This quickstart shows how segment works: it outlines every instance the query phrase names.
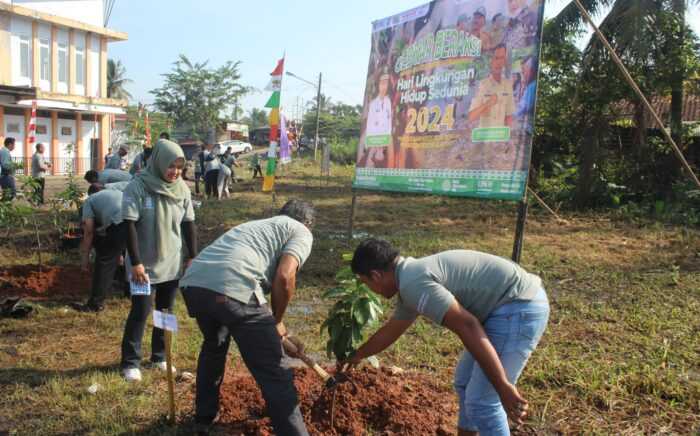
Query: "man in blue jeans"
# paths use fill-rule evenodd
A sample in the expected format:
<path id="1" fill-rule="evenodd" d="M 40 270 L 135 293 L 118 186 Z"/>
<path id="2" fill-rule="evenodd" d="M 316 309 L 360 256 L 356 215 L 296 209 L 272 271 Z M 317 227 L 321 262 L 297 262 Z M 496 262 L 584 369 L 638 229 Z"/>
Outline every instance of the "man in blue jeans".
<path id="1" fill-rule="evenodd" d="M 353 272 L 373 291 L 387 298 L 397 296 L 396 308 L 392 316 L 346 363 L 353 367 L 365 358 L 378 353 L 392 345 L 420 315 L 450 329 L 460 338 L 466 349 L 456 368 L 454 385 L 460 401 L 458 428 L 458 435 L 509 435 L 508 417 L 517 424 L 521 424 L 526 415 L 528 402 L 519 394 L 515 384 L 529 357 L 536 347 L 546 327 L 549 314 L 549 303 L 540 278 L 508 260 L 492 255 L 475 251 L 461 250 L 446 251 L 419 259 L 401 257 L 398 250 L 385 240 L 367 239 L 356 248 L 351 265 Z"/>

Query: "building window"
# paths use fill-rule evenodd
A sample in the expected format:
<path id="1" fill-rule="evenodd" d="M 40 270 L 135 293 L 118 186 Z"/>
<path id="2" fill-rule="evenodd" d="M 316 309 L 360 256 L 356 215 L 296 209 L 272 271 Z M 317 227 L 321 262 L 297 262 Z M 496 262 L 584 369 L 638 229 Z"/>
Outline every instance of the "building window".
<path id="1" fill-rule="evenodd" d="M 61 127 L 61 135 L 64 136 L 72 136 L 72 128 L 70 127 Z"/>
<path id="2" fill-rule="evenodd" d="M 75 59 L 76 65 L 76 85 L 80 86 L 84 86 L 85 65 L 84 60 L 84 47 L 76 47 Z"/>
<path id="3" fill-rule="evenodd" d="M 41 80 L 47 81 L 51 81 L 51 73 L 50 50 L 50 45 L 49 40 L 43 39 L 40 42 L 40 50 Z"/>
<path id="4" fill-rule="evenodd" d="M 58 43 L 58 80 L 63 83 L 67 83 L 68 71 L 68 49 L 67 45 L 63 43 Z"/>
<path id="5" fill-rule="evenodd" d="M 24 78 L 30 78 L 31 64 L 30 65 L 31 60 L 30 39 L 28 36 L 20 36 L 20 76 Z"/>
<path id="6" fill-rule="evenodd" d="M 18 123 L 8 123 L 7 126 L 7 133 L 20 133 L 20 128 Z"/>
<path id="7" fill-rule="evenodd" d="M 43 135 L 47 134 L 47 126 L 45 125 L 37 125 L 36 128 L 36 134 Z"/>

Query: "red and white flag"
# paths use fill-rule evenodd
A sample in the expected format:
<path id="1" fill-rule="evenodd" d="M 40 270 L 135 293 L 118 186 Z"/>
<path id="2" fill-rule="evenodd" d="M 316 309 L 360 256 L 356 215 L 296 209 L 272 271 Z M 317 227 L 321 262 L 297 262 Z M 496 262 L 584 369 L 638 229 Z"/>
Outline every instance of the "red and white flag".
<path id="1" fill-rule="evenodd" d="M 31 115 L 28 128 L 28 146 L 30 150 L 36 141 L 35 137 L 36 133 L 36 123 L 37 101 L 33 99 L 32 106 Z"/>

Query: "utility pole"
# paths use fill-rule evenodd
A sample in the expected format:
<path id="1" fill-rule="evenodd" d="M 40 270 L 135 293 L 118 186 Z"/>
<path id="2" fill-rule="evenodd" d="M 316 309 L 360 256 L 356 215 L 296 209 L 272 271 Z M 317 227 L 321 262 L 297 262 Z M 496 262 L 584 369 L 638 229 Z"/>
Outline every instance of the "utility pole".
<path id="1" fill-rule="evenodd" d="M 321 100 L 321 93 L 322 73 L 319 73 L 318 87 L 317 94 L 317 98 L 316 129 L 315 134 L 314 153 L 314 157 L 317 161 L 317 155 L 319 139 L 319 126 L 320 122 Z"/>

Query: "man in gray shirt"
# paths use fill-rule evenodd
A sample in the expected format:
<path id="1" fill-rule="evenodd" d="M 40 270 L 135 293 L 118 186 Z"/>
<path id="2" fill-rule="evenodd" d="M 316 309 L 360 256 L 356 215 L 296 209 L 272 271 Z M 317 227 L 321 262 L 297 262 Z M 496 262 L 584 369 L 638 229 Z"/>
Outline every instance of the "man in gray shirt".
<path id="1" fill-rule="evenodd" d="M 0 190 L 2 190 L 2 201 L 11 201 L 16 195 L 16 188 L 14 174 L 15 170 L 15 166 L 12 160 L 11 153 L 15 147 L 15 139 L 11 137 L 7 137 L 4 141 L 4 147 L 0 151 Z"/>
<path id="2" fill-rule="evenodd" d="M 32 158 L 31 169 L 31 174 L 37 183 L 37 187 L 35 193 L 36 198 L 40 204 L 44 204 L 45 174 L 51 166 L 51 164 L 45 161 L 43 154 L 45 150 L 44 146 L 41 142 L 36 145 L 36 151 Z"/>
<path id="3" fill-rule="evenodd" d="M 103 310 L 104 297 L 110 290 L 119 262 L 125 248 L 126 240 L 126 232 L 125 227 L 122 223 L 122 203 L 123 193 L 119 190 L 103 190 L 100 184 L 92 184 L 88 191 L 89 196 L 82 208 L 83 238 L 80 249 L 82 271 L 89 271 L 89 256 L 91 249 L 95 247 L 95 258 L 93 267 L 90 297 L 86 304 L 73 306 L 78 310 L 88 312 L 98 312 Z"/>
<path id="4" fill-rule="evenodd" d="M 313 241 L 311 230 L 315 212 L 310 204 L 297 200 L 291 200 L 285 204 L 277 217 L 244 223 L 230 230 L 202 251 L 192 262 L 180 281 L 189 314 L 196 318 L 204 339 L 198 360 L 195 421 L 202 432 L 206 432 L 217 414 L 219 405 L 219 391 L 231 335 L 237 344 L 243 360 L 261 389 L 277 435 L 307 435 L 290 369 L 281 367 L 283 342 L 289 340 L 301 351 L 304 346 L 295 338 L 289 336 L 282 320 L 295 288 L 296 274 L 310 254 Z M 266 293 L 271 299 L 267 305 Z M 293 358 L 296 353 L 287 351 Z"/>
<path id="5" fill-rule="evenodd" d="M 117 153 L 113 154 L 107 163 L 104 169 L 108 169 L 125 170 L 127 167 L 127 163 L 126 156 L 128 153 L 128 145 L 122 144 L 118 149 Z"/>
<path id="6" fill-rule="evenodd" d="M 466 350 L 455 371 L 455 388 L 460 400 L 458 431 L 460 436 L 482 434 L 509 435 L 507 416 L 517 423 L 521 423 L 526 414 L 527 402 L 519 393 L 515 384 L 529 357 L 536 347 L 545 329 L 549 313 L 547 298 L 539 277 L 526 271 L 514 262 L 490 254 L 466 250 L 452 250 L 418 259 L 400 257 L 398 251 L 385 240 L 369 239 L 358 245 L 353 257 L 351 267 L 360 280 L 375 292 L 387 298 L 396 297 L 396 309 L 393 315 L 346 363 L 353 367 L 363 359 L 378 353 L 389 347 L 406 331 L 419 314 L 451 330 L 460 338 Z"/>
<path id="7" fill-rule="evenodd" d="M 84 179 L 90 184 L 98 183 L 104 185 L 111 183 L 125 182 L 131 181 L 133 177 L 129 172 L 116 169 L 106 169 L 101 171 L 90 170 L 85 173 Z"/>

